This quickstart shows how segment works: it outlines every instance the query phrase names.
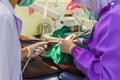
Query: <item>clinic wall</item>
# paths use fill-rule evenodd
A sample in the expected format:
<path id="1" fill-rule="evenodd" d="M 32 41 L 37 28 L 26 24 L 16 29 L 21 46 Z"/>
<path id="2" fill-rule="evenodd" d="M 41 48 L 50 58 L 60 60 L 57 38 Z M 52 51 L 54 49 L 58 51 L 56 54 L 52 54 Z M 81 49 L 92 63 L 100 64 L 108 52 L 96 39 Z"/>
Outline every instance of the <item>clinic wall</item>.
<path id="1" fill-rule="evenodd" d="M 37 29 L 36 31 L 38 25 L 41 23 L 43 23 L 42 15 L 43 16 L 42 14 L 35 11 L 35 13 L 31 15 L 29 15 L 29 12 L 28 7 L 19 7 L 17 6 L 15 10 L 16 14 L 23 22 L 22 33 L 20 34 L 27 35 L 33 35 L 37 33 Z M 44 20 L 48 23 L 49 23 L 49 19 Z"/>
<path id="2" fill-rule="evenodd" d="M 23 26 L 21 34 L 26 36 L 29 35 L 33 35 L 37 34 L 37 28 L 40 23 L 47 23 L 51 24 L 52 22 L 53 21 L 49 18 L 45 18 L 47 19 L 43 20 L 43 15 L 40 13 L 35 11 L 35 13 L 31 15 L 29 15 L 29 12 L 28 7 L 19 7 L 17 5 L 15 11 L 17 16 L 23 21 Z M 62 7 L 65 8 L 65 7 L 67 3 L 58 3 L 58 7 Z M 54 3 L 49 3 L 49 7 L 52 8 L 50 7 L 54 7 Z M 57 26 L 61 26 L 59 22 L 57 22 Z M 62 19 L 61 17 L 60 19 Z"/>

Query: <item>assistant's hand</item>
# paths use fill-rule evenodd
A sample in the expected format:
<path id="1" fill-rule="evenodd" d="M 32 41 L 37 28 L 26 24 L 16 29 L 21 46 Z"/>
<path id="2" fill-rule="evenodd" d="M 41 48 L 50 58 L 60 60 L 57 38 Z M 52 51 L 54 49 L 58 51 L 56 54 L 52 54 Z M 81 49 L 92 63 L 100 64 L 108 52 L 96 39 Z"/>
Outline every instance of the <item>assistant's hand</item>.
<path id="1" fill-rule="evenodd" d="M 45 42 L 38 42 L 36 43 L 26 47 L 28 51 L 28 56 L 27 56 L 28 58 L 31 54 L 35 54 L 33 55 L 36 56 L 45 51 L 45 48 L 47 48 L 47 43 Z"/>
<path id="2" fill-rule="evenodd" d="M 61 52 L 62 52 L 66 53 L 71 54 L 72 49 L 76 46 L 71 40 L 60 39 L 59 42 Z"/>
<path id="3" fill-rule="evenodd" d="M 46 50 L 44 49 L 47 49 L 47 44 L 45 44 L 41 46 L 36 49 L 35 48 L 35 53 L 36 57 L 38 55 L 44 56 L 46 54 Z"/>

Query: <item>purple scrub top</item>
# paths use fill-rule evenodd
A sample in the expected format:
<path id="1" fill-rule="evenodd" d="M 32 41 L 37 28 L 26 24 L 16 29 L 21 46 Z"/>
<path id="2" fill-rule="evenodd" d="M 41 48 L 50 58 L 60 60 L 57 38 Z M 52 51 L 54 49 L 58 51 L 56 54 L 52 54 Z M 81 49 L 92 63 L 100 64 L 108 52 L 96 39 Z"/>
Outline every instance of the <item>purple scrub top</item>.
<path id="1" fill-rule="evenodd" d="M 74 47 L 72 51 L 72 55 L 74 58 L 75 65 L 76 65 L 79 70 L 83 72 L 86 76 L 85 80 L 120 80 L 120 46 L 120 4 L 120 0 L 115 0 L 114 4 L 112 3 L 102 9 L 100 13 L 100 17 L 98 21 L 95 25 L 93 29 L 92 34 L 90 38 L 87 42 L 85 40 L 87 47 L 88 45 L 88 49 L 84 49 L 77 46 Z"/>

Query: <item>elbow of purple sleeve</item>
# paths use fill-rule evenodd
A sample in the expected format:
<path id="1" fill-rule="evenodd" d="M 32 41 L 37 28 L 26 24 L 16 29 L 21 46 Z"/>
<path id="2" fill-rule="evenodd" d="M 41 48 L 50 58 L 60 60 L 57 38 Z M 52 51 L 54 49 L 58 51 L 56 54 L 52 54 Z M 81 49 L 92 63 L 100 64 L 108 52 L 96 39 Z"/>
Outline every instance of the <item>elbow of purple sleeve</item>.
<path id="1" fill-rule="evenodd" d="M 94 61 L 97 59 L 95 58 L 94 54 L 87 50 L 79 47 L 80 46 L 75 46 L 72 50 L 72 55 L 74 59 L 74 62 L 77 68 L 85 74 L 88 75 L 89 71 L 89 69 L 90 69 L 93 62 Z"/>

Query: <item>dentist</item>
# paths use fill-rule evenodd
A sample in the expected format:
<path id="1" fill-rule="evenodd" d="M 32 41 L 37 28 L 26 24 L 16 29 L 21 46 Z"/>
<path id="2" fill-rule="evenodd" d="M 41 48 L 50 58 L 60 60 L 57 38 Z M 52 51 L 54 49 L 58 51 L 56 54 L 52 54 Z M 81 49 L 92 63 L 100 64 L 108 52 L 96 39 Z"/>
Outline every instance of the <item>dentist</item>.
<path id="1" fill-rule="evenodd" d="M 83 80 L 120 80 L 120 43 L 119 45 L 120 39 L 120 35 L 119 37 L 120 31 L 120 0 L 72 0 L 73 3 L 80 6 L 81 5 L 86 7 L 93 11 L 97 14 L 99 15 L 99 17 L 98 21 L 93 28 L 91 36 L 89 40 L 85 40 L 84 39 L 83 44 L 86 44 L 88 48 L 86 49 L 80 47 L 76 45 L 70 40 L 60 40 L 59 44 L 62 52 L 70 54 L 74 58 L 74 62 L 77 68 L 81 71 L 86 75 L 86 78 Z"/>

